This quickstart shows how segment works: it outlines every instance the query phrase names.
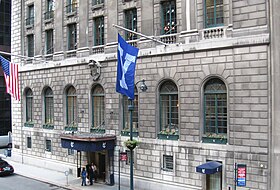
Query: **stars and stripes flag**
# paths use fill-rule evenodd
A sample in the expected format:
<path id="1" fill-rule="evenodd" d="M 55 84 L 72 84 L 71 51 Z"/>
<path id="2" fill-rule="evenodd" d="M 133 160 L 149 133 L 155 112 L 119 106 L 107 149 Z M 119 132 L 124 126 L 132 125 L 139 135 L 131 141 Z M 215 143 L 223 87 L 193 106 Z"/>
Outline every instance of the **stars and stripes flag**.
<path id="1" fill-rule="evenodd" d="M 6 92 L 8 93 L 17 100 L 20 101 L 19 81 L 18 74 L 18 65 L 13 63 L 12 63 L 4 58 L 0 55 L 0 61 L 4 74 L 6 85 Z"/>

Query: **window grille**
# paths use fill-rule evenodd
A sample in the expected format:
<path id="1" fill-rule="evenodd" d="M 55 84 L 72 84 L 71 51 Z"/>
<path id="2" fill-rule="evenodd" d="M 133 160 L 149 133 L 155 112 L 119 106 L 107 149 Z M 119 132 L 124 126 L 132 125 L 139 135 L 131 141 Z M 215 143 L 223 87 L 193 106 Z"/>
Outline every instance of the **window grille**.
<path id="1" fill-rule="evenodd" d="M 51 152 L 52 150 L 51 140 L 46 140 L 46 150 L 47 152 Z"/>
<path id="2" fill-rule="evenodd" d="M 27 137 L 27 148 L 32 148 L 32 142 L 31 137 Z"/>
<path id="3" fill-rule="evenodd" d="M 173 156 L 167 155 L 163 155 L 163 170 L 172 171 L 173 171 Z"/>

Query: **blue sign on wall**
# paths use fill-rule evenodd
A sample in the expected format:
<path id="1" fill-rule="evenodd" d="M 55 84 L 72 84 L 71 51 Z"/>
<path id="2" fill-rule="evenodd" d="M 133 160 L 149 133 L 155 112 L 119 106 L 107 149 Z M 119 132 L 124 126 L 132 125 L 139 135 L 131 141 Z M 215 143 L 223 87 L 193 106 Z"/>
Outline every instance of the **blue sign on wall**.
<path id="1" fill-rule="evenodd" d="M 246 186 L 246 165 L 244 164 L 237 164 L 237 186 Z"/>

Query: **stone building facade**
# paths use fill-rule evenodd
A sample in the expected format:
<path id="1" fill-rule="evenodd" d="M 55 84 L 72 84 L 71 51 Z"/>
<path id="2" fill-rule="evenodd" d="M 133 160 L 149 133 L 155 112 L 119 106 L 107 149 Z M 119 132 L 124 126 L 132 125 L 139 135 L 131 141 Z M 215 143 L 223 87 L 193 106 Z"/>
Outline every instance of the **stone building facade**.
<path id="1" fill-rule="evenodd" d="M 246 186 L 239 189 L 278 189 L 273 183 L 273 164 L 279 165 L 279 155 L 271 156 L 272 133 L 277 130 L 273 118 L 273 106 L 272 84 L 277 81 L 272 75 L 272 67 L 270 55 L 270 3 L 264 0 L 253 1 L 249 0 L 195 0 L 151 0 L 85 1 L 44 1 L 36 0 L 20 1 L 13 1 L 12 30 L 12 53 L 29 56 L 25 62 L 13 56 L 13 62 L 20 63 L 20 86 L 22 94 L 21 102 L 12 101 L 13 131 L 13 158 L 24 163 L 38 165 L 61 171 L 69 170 L 78 173 L 78 163 L 86 164 L 92 156 L 97 165 L 104 158 L 104 179 L 108 181 L 112 170 L 117 182 L 119 150 L 126 151 L 123 142 L 128 138 L 125 133 L 127 122 L 126 99 L 115 91 L 117 63 L 117 35 L 118 31 L 131 44 L 139 48 L 135 81 L 145 80 L 148 90 L 144 92 L 137 88 L 137 108 L 135 124 L 136 139 L 142 143 L 134 151 L 134 173 L 135 187 L 141 189 L 234 189 L 235 164 L 246 164 Z M 104 99 L 104 108 L 101 125 L 106 134 L 116 135 L 116 146 L 114 150 L 114 164 L 109 165 L 108 153 L 100 151 L 93 153 L 67 150 L 61 146 L 62 136 L 72 123 L 79 133 L 95 133 L 94 121 L 101 119 L 95 116 L 96 87 L 103 89 L 100 94 Z M 222 164 L 222 171 L 214 174 L 202 174 L 196 171 L 196 167 L 208 161 L 216 161 Z M 127 33 L 112 26 L 114 24 L 124 26 L 162 41 L 165 45 Z M 129 164 L 121 162 L 121 183 L 129 184 Z M 89 65 L 91 61 L 101 65 L 99 78 L 93 78 Z M 49 106 L 48 102 L 51 96 L 53 106 Z M 47 89 L 52 90 L 49 95 Z"/>

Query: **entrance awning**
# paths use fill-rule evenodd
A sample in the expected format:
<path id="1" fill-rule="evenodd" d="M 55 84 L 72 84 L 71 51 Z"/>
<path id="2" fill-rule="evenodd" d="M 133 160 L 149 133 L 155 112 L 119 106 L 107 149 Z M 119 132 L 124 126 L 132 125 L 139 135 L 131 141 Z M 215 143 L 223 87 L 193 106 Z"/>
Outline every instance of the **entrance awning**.
<path id="1" fill-rule="evenodd" d="M 116 137 L 113 135 L 101 135 L 99 134 L 97 135 L 89 133 L 87 134 L 73 134 L 75 135 L 67 134 L 61 135 L 61 146 L 64 148 L 72 149 L 80 151 L 94 152 L 98 151 L 107 150 L 114 150 Z"/>
<path id="2" fill-rule="evenodd" d="M 211 161 L 207 162 L 203 164 L 196 167 L 196 172 L 198 172 L 204 174 L 213 174 L 217 172 L 221 172 L 222 170 L 222 164 L 218 162 L 214 161 Z"/>

